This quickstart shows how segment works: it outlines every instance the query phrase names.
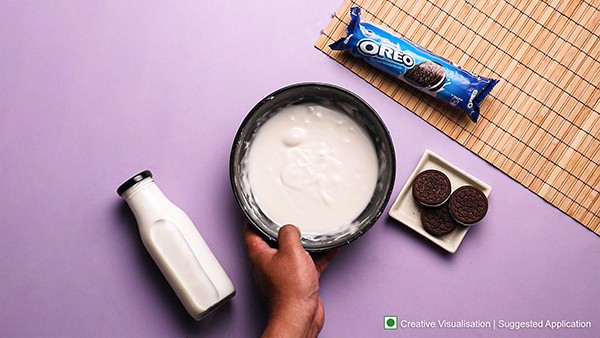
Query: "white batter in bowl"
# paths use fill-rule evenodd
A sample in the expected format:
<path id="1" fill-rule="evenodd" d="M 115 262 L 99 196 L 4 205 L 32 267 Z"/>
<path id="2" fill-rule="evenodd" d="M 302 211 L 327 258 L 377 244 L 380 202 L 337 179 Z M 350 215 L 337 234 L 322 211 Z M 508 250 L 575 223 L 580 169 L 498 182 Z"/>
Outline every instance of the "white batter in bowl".
<path id="1" fill-rule="evenodd" d="M 302 235 L 301 242 L 308 251 L 323 251 L 346 244 L 359 237 L 371 227 L 381 214 L 386 205 L 392 190 L 395 173 L 395 162 L 393 146 L 387 130 L 378 115 L 361 99 L 344 89 L 326 84 L 307 83 L 289 86 L 275 92 L 258 103 L 246 117 L 239 129 L 234 142 L 230 162 L 230 171 L 232 186 L 238 203 L 254 227 L 271 240 L 276 240 L 278 229 L 285 224 L 294 224 L 300 228 Z"/>

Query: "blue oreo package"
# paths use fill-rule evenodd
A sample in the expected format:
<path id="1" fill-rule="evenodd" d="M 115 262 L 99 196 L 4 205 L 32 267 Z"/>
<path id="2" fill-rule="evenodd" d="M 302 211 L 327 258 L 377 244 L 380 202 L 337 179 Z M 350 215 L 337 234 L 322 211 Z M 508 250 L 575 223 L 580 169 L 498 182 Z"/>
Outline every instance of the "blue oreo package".
<path id="1" fill-rule="evenodd" d="M 371 65 L 407 83 L 417 89 L 441 100 L 467 113 L 473 122 L 477 122 L 481 102 L 498 82 L 498 80 L 482 77 L 467 71 L 455 65 L 451 61 L 436 55 L 422 47 L 404 38 L 398 36 L 377 25 L 367 22 L 361 22 L 359 6 L 350 9 L 351 21 L 347 28 L 347 36 L 331 44 L 330 49 L 348 51 L 354 56 L 362 59 Z"/>

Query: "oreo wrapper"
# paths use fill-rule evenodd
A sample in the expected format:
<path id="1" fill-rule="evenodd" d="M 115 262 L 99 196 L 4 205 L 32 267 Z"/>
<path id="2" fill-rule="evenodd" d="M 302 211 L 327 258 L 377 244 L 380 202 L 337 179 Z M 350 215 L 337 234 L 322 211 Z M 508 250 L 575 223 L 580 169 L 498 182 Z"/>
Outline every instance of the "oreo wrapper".
<path id="1" fill-rule="evenodd" d="M 360 13 L 360 8 L 354 7 L 350 9 L 351 21 L 347 28 L 347 36 L 331 44 L 330 48 L 334 50 L 342 50 L 350 52 L 353 56 L 361 58 L 371 65 L 407 83 L 417 89 L 441 100 L 467 113 L 473 122 L 477 122 L 481 102 L 496 84 L 498 80 L 482 77 L 467 71 L 455 65 L 451 61 L 436 55 L 411 41 L 396 35 L 377 25 L 367 22 L 361 22 Z"/>

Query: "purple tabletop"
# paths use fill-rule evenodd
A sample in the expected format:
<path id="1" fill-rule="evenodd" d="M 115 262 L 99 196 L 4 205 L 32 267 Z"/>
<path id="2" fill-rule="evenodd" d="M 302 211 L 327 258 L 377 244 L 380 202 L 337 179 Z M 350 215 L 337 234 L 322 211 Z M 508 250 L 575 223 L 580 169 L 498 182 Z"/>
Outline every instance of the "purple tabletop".
<path id="1" fill-rule="evenodd" d="M 242 119 L 260 99 L 275 90 L 292 83 L 315 81 L 339 85 L 363 97 L 380 115 L 392 134 L 397 158 L 396 185 L 383 217 L 362 237 L 344 248 L 321 279 L 321 293 L 327 315 L 322 337 L 427 336 L 535 336 L 600 337 L 600 246 L 599 237 L 374 88 L 312 46 L 342 1 L 217 1 L 213 2 L 79 1 L 2 1 L 0 8 L 0 335 L 8 337 L 71 336 L 144 336 L 258 337 L 266 322 L 266 309 L 252 279 L 242 238 L 244 218 L 233 197 L 229 179 L 228 163 L 232 141 Z M 152 169 L 159 188 L 189 215 L 236 286 L 237 296 L 200 322 L 194 321 L 186 312 L 141 244 L 134 217 L 115 191 L 122 182 L 143 169 Z M 456 253 L 451 255 L 386 214 L 426 148 L 492 186 L 489 212 L 485 220 L 470 230 Z M 384 330 L 384 317 L 393 316 L 398 329 Z"/>

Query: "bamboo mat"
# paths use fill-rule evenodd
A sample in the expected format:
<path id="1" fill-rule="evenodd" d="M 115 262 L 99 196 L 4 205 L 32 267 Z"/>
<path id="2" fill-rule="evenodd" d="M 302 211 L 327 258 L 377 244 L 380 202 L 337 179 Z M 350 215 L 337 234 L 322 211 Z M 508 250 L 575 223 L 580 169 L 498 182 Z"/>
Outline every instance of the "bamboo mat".
<path id="1" fill-rule="evenodd" d="M 315 47 L 322 51 L 445 134 L 493 165 L 600 236 L 600 112 L 600 1 L 519 0 L 463 1 L 429 0 L 396 1 L 382 0 L 346 0 L 316 42 Z M 362 7 L 362 19 L 383 26 L 482 76 L 501 79 L 483 103 L 479 122 L 473 123 L 463 114 L 397 81 L 345 52 L 333 51 L 327 45 L 346 35 L 349 11 L 352 6 Z"/>

